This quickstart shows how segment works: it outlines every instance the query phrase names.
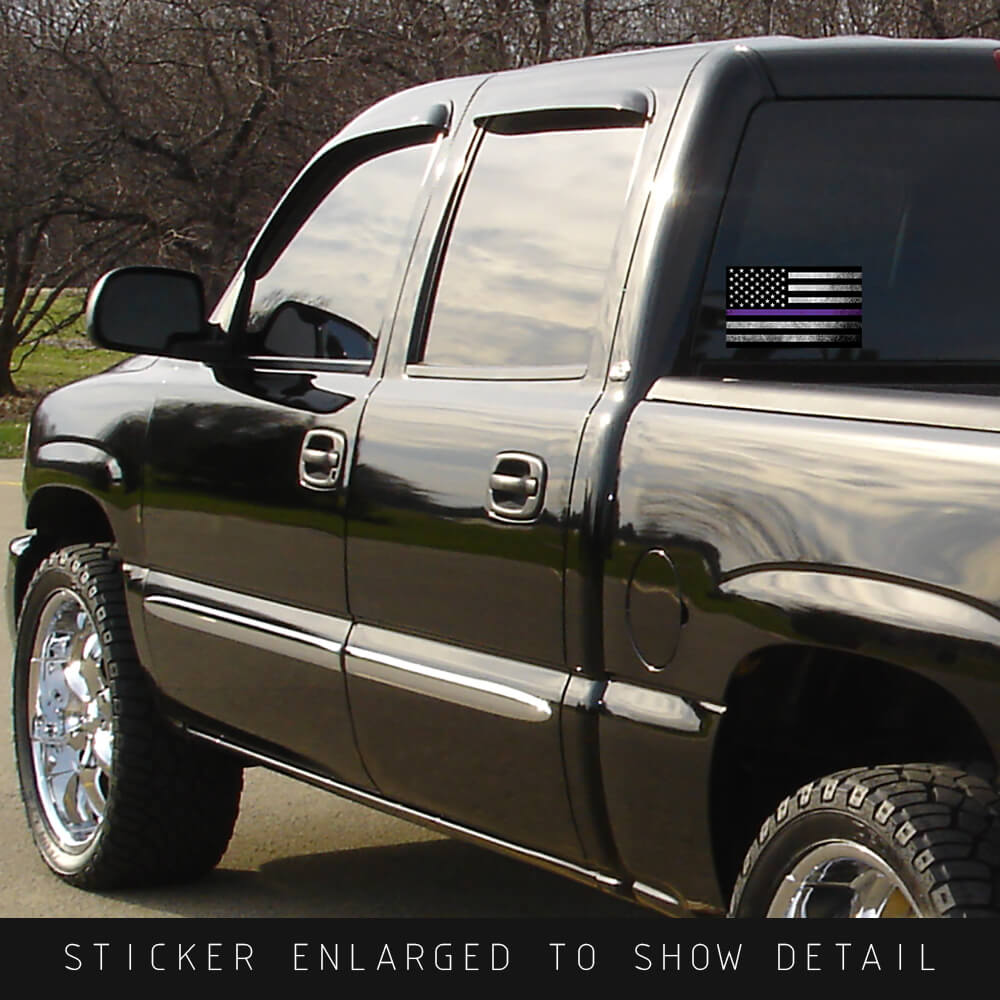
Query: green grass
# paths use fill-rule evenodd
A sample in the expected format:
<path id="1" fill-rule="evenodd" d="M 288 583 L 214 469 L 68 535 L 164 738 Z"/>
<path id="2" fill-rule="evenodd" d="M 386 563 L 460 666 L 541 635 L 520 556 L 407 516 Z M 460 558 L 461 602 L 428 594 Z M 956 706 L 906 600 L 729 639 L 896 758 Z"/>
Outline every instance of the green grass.
<path id="1" fill-rule="evenodd" d="M 16 349 L 12 368 L 14 381 L 22 395 L 0 398 L 0 458 L 20 458 L 22 453 L 25 426 L 36 403 L 46 393 L 65 384 L 104 370 L 128 355 L 96 348 L 85 336 L 82 314 L 66 329 L 45 339 L 32 351 L 22 348 Z M 66 292 L 53 306 L 45 322 L 52 326 L 81 305 L 84 293 L 80 291 Z"/>
<path id="2" fill-rule="evenodd" d="M 27 423 L 15 421 L 2 421 L 0 425 L 0 458 L 17 458 L 21 457 Z"/>
<path id="3" fill-rule="evenodd" d="M 29 392 L 44 393 L 72 381 L 100 372 L 128 356 L 121 353 L 97 348 L 85 339 L 79 337 L 69 338 L 59 335 L 50 340 L 46 340 L 25 359 L 20 369 L 15 371 L 14 380 L 20 390 Z M 24 352 L 15 351 L 15 368 Z"/>

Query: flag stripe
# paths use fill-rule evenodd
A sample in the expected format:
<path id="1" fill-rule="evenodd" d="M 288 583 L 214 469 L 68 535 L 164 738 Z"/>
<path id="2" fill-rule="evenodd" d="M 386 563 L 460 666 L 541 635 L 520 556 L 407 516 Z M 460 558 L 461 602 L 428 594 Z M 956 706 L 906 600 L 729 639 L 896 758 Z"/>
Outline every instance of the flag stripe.
<path id="1" fill-rule="evenodd" d="M 842 333 L 824 333 L 812 334 L 800 333 L 786 334 L 774 333 L 761 335 L 757 334 L 727 334 L 727 343 L 734 344 L 763 344 L 772 343 L 791 344 L 800 343 L 804 344 L 827 343 L 834 343 L 856 345 L 860 344 L 860 332 L 846 334 Z"/>
<path id="2" fill-rule="evenodd" d="M 862 309 L 847 308 L 841 309 L 832 308 L 828 309 L 805 309 L 801 308 L 789 309 L 761 308 L 750 308 L 746 309 L 726 309 L 726 316 L 761 316 L 788 317 L 831 316 L 854 316 L 861 317 Z"/>
<path id="3" fill-rule="evenodd" d="M 727 329 L 745 330 L 756 329 L 774 329 L 779 328 L 794 329 L 841 330 L 861 330 L 861 322 L 841 320 L 837 321 L 793 320 L 778 319 L 776 320 L 750 321 L 734 321 L 727 323 Z"/>
<path id="4" fill-rule="evenodd" d="M 788 274 L 789 280 L 821 280 L 844 279 L 858 280 L 862 274 L 862 270 L 860 269 L 845 271 L 798 271 L 790 270 Z"/>
<path id="5" fill-rule="evenodd" d="M 828 292 L 861 292 L 863 287 L 859 284 L 814 284 L 810 283 L 802 284 L 797 284 L 789 283 L 789 292 L 821 291 Z"/>
<path id="6" fill-rule="evenodd" d="M 789 296 L 789 304 L 818 303 L 847 304 L 860 304 L 862 300 L 861 296 L 819 296 L 797 297 Z"/>

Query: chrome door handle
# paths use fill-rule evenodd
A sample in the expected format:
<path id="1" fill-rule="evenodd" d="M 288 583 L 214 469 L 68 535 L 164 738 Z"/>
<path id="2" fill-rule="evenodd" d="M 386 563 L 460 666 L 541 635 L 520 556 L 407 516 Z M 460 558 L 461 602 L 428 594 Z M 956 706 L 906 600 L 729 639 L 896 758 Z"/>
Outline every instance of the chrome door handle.
<path id="1" fill-rule="evenodd" d="M 511 493 L 531 497 L 538 493 L 539 480 L 532 476 L 518 476 L 495 473 L 490 476 L 490 488 L 494 493 L 499 492 Z"/>
<path id="2" fill-rule="evenodd" d="M 307 488 L 317 490 L 332 490 L 337 488 L 347 448 L 346 436 L 337 430 L 315 429 L 307 432 L 300 452 L 299 463 L 299 484 Z"/>
<path id="3" fill-rule="evenodd" d="M 486 508 L 488 515 L 496 519 L 521 522 L 534 520 L 542 512 L 547 471 L 544 461 L 540 457 L 518 452 L 503 452 L 496 456 L 487 491 Z"/>

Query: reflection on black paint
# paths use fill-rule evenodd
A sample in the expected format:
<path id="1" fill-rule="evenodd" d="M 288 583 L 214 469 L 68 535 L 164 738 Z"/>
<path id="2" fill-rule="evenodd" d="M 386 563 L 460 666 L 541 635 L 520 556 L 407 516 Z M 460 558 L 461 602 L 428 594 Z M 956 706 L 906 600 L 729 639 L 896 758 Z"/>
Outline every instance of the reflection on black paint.
<path id="1" fill-rule="evenodd" d="M 220 403 L 214 405 L 176 400 L 157 407 L 157 438 L 161 441 L 186 441 L 186 447 L 174 451 L 168 464 L 164 463 L 159 486 L 170 484 L 188 494 L 204 493 L 206 497 L 226 497 L 242 503 L 280 503 L 298 483 L 290 476 L 274 475 L 279 470 L 294 467 L 296 441 L 288 435 L 301 423 L 294 416 L 275 410 Z"/>
<path id="2" fill-rule="evenodd" d="M 353 401 L 355 397 L 328 391 L 317 386 L 315 376 L 296 372 L 266 372 L 244 367 L 219 367 L 214 370 L 215 379 L 223 386 L 265 401 L 299 410 L 320 414 L 331 414 L 337 412 Z"/>
<path id="3" fill-rule="evenodd" d="M 984 678 L 996 674 L 995 648 L 940 634 L 915 615 L 909 624 L 889 624 L 868 601 L 871 621 L 855 615 L 836 614 L 786 600 L 752 601 L 725 592 L 724 582 L 764 567 L 849 573 L 856 578 L 898 580 L 907 587 L 955 594 L 956 602 L 996 605 L 1000 596 L 1000 523 L 995 504 L 1000 478 L 985 435 L 974 431 L 750 412 L 644 402 L 632 417 L 623 450 L 620 495 L 622 521 L 605 575 L 606 658 L 617 674 L 647 676 L 624 631 L 626 587 L 634 561 L 650 547 L 662 547 L 677 568 L 682 592 L 692 613 L 674 660 L 662 676 L 667 686 L 723 701 L 731 672 L 746 656 L 770 643 L 787 641 L 856 652 L 930 672 L 941 670 Z M 684 426 L 681 437 L 665 429 Z"/>

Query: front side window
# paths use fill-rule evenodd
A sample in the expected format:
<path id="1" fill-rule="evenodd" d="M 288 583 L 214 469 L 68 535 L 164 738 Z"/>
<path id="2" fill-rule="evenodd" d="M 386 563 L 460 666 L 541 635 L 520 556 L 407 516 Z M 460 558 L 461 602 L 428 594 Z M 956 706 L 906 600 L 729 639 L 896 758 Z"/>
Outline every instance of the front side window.
<path id="1" fill-rule="evenodd" d="M 1000 191 L 996 167 L 1000 153 L 1000 104 L 994 101 L 881 100 L 782 101 L 758 108 L 749 124 L 726 199 L 706 279 L 698 328 L 694 332 L 690 357 L 693 371 L 711 372 L 763 362 L 774 365 L 838 367 L 848 374 L 886 365 L 928 366 L 1000 360 L 1000 320 L 995 289 L 999 260 L 994 238 L 1000 224 Z"/>
<path id="2" fill-rule="evenodd" d="M 494 368 L 548 366 L 587 366 L 612 252 L 642 131 L 637 128 L 606 128 L 514 134 L 486 133 L 458 208 L 439 279 L 422 359 L 426 366 Z"/>
<path id="3" fill-rule="evenodd" d="M 400 254 L 404 248 L 415 203 L 433 146 L 421 145 L 392 151 L 357 165 L 324 197 L 265 274 L 256 280 L 252 293 L 247 324 L 250 353 L 301 358 L 368 360 L 372 359 Z"/>

